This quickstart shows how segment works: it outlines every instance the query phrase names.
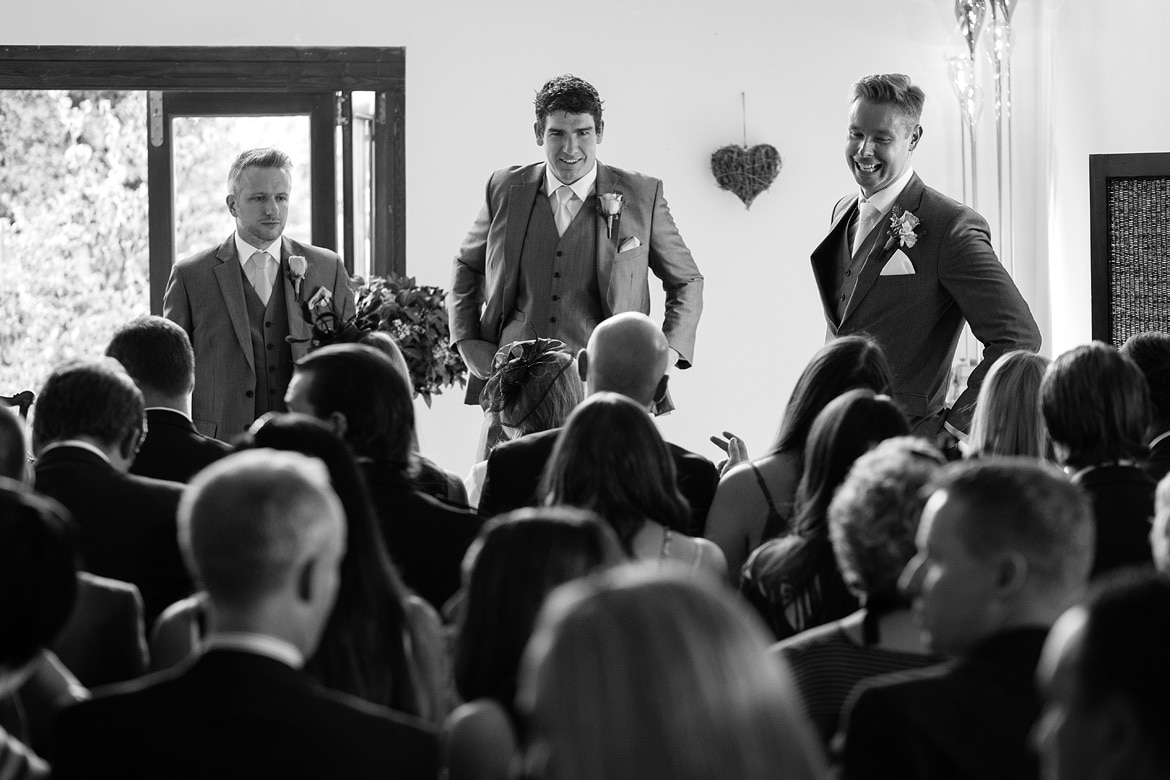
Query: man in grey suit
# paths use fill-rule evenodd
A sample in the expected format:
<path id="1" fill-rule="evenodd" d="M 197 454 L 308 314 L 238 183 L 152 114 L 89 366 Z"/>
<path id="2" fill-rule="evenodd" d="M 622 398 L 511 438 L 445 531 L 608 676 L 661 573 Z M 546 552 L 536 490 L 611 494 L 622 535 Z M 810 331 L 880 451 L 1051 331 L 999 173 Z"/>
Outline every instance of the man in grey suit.
<path id="1" fill-rule="evenodd" d="M 288 214 L 292 160 L 277 149 L 253 149 L 239 155 L 230 169 L 226 204 L 236 223 L 236 232 L 222 243 L 177 263 L 172 269 L 164 299 L 164 316 L 180 325 L 189 335 L 195 354 L 195 384 L 192 399 L 192 418 L 200 433 L 224 440 L 248 428 L 254 420 L 268 411 L 285 411 L 283 398 L 292 374 L 293 362 L 308 353 L 314 312 L 329 314 L 343 322 L 355 316 L 354 299 L 346 271 L 335 252 L 289 239 L 282 235 Z"/>
<path id="2" fill-rule="evenodd" d="M 831 232 L 812 254 L 813 269 L 826 314 L 829 339 L 848 334 L 865 334 L 880 343 L 893 373 L 895 399 L 908 416 L 915 434 L 932 437 L 941 434 L 951 442 L 966 435 L 983 376 L 999 356 L 1014 349 L 1039 350 L 1041 337 L 1028 306 L 993 251 L 988 224 L 977 212 L 924 185 L 911 166 L 911 155 L 924 134 L 919 122 L 925 94 L 905 76 L 897 73 L 866 76 L 853 86 L 846 151 L 847 163 L 860 191 L 840 200 L 834 209 Z M 984 347 L 983 359 L 970 375 L 965 390 L 948 410 L 945 405 L 949 373 L 965 320 Z"/>
<path id="3" fill-rule="evenodd" d="M 535 142 L 545 150 L 546 162 L 497 170 L 488 181 L 485 202 L 454 263 L 449 308 L 452 339 L 477 380 L 486 380 L 498 346 L 519 340 L 554 338 L 565 342 L 574 353 L 585 347 L 595 325 L 611 315 L 627 311 L 649 313 L 648 269 L 660 279 L 667 294 L 662 328 L 669 342 L 671 366 L 690 367 L 702 304 L 703 279 L 671 216 L 659 179 L 598 163 L 595 152 L 603 137 L 602 103 L 595 88 L 578 78 L 566 74 L 549 80 L 536 96 Z M 477 403 L 482 381 L 468 384 L 467 403 Z"/>

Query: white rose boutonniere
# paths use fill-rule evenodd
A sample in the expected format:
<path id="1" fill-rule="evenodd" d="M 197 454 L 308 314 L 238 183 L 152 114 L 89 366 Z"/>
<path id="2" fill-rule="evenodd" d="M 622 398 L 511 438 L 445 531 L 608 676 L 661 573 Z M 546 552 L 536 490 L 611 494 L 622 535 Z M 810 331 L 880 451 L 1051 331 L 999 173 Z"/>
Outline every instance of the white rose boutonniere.
<path id="1" fill-rule="evenodd" d="M 298 300 L 300 299 L 301 286 L 307 271 L 307 261 L 304 256 L 294 255 L 290 255 L 288 259 L 288 275 L 294 287 L 294 293 Z"/>
<path id="2" fill-rule="evenodd" d="M 921 223 L 918 217 L 911 212 L 895 205 L 890 218 L 889 240 L 887 246 L 898 243 L 900 247 L 909 248 L 913 247 L 921 235 L 916 230 Z"/>
<path id="3" fill-rule="evenodd" d="M 606 219 L 607 238 L 612 238 L 612 230 L 615 219 L 620 219 L 620 215 L 624 205 L 623 196 L 621 193 L 614 192 L 604 194 L 599 197 L 599 209 L 601 213 Z"/>

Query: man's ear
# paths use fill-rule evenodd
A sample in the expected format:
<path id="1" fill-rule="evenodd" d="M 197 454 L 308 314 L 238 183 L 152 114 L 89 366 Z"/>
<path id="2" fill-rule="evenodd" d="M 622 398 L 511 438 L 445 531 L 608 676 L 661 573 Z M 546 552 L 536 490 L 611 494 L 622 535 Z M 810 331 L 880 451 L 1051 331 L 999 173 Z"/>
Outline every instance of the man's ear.
<path id="1" fill-rule="evenodd" d="M 543 146 L 544 141 L 543 134 L 543 129 L 539 120 L 534 122 L 533 128 L 536 140 L 537 146 Z"/>
<path id="2" fill-rule="evenodd" d="M 230 214 L 233 216 L 237 216 L 236 211 L 236 198 L 234 194 L 229 193 L 226 197 L 225 200 L 227 206 Z"/>
<path id="3" fill-rule="evenodd" d="M 909 146 L 910 150 L 914 150 L 924 134 L 924 129 L 920 124 L 916 124 L 911 133 Z"/>
<path id="4" fill-rule="evenodd" d="M 348 429 L 348 422 L 346 417 L 341 411 L 334 411 L 322 420 L 338 437 L 344 440 Z"/>
<path id="5" fill-rule="evenodd" d="M 1028 564 L 1024 556 L 1014 550 L 1000 555 L 995 565 L 995 588 L 1002 595 L 1010 595 L 1018 593 L 1022 590 L 1027 579 L 1028 569 Z"/>
<path id="6" fill-rule="evenodd" d="M 301 567 L 296 576 L 296 594 L 298 599 L 303 602 L 308 603 L 312 601 L 314 597 L 314 590 L 316 586 L 318 561 L 316 557 L 312 557 L 302 563 Z"/>
<path id="7" fill-rule="evenodd" d="M 116 445 L 120 458 L 132 463 L 136 456 L 140 440 L 141 430 L 135 427 L 129 427 Z"/>
<path id="8" fill-rule="evenodd" d="M 665 400 L 667 394 L 669 379 L 669 374 L 664 374 L 660 380 L 655 390 L 653 400 L 655 404 L 660 403 Z"/>
<path id="9" fill-rule="evenodd" d="M 604 127 L 604 121 L 599 119 L 596 123 L 596 143 L 601 143 L 603 139 Z"/>
<path id="10" fill-rule="evenodd" d="M 577 368 L 579 377 L 583 383 L 586 381 L 588 369 L 588 354 L 586 349 L 581 349 L 577 355 Z"/>

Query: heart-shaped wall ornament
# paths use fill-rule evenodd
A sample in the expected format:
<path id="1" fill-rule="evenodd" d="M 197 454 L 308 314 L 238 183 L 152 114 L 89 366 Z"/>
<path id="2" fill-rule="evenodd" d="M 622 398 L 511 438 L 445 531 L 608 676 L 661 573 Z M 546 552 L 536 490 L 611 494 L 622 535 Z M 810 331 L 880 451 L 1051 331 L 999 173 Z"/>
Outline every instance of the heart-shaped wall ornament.
<path id="1" fill-rule="evenodd" d="M 727 145 L 715 151 L 711 157 L 712 172 L 720 188 L 733 192 L 748 208 L 759 194 L 769 188 L 776 178 L 782 166 L 782 160 L 777 150 L 769 144 L 759 144 L 749 148 L 741 145 Z"/>

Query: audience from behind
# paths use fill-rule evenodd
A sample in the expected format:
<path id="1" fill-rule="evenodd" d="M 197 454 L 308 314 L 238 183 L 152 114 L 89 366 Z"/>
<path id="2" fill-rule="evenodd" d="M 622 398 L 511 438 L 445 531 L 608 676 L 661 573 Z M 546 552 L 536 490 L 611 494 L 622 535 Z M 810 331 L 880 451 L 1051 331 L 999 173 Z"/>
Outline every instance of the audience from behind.
<path id="1" fill-rule="evenodd" d="M 780 536 L 790 530 L 794 500 L 803 469 L 808 434 L 815 418 L 831 400 L 850 389 L 867 388 L 876 393 L 889 394 L 892 382 L 890 370 L 880 347 L 864 337 L 852 335 L 834 339 L 817 352 L 799 377 L 788 401 L 776 440 L 766 456 L 727 471 L 720 480 L 711 508 L 705 535 L 721 547 L 728 561 L 730 571 L 738 572 L 749 554 L 764 541 Z"/>
<path id="2" fill-rule="evenodd" d="M 191 396 L 195 380 L 194 355 L 186 331 L 170 320 L 156 316 L 145 316 L 131 321 L 116 332 L 106 349 L 106 355 L 119 361 L 144 395 L 147 420 L 146 434 L 130 470 L 132 474 L 187 483 L 198 471 L 231 451 L 228 445 L 198 432 L 191 418 Z"/>
<path id="3" fill-rule="evenodd" d="M 846 616 L 858 609 L 858 601 L 841 577 L 830 540 L 828 516 L 830 501 L 856 459 L 882 440 L 910 433 L 906 419 L 891 398 L 866 389 L 851 389 L 829 402 L 817 416 L 809 432 L 802 476 L 797 490 L 794 520 L 790 534 L 765 542 L 750 555 L 742 570 L 741 590 L 761 614 L 779 640 L 806 630 Z"/>
<path id="4" fill-rule="evenodd" d="M 413 481 L 414 411 L 408 379 L 400 375 L 383 352 L 357 343 L 326 346 L 298 360 L 286 400 L 289 410 L 319 418 L 350 445 L 361 467 L 388 550 L 406 584 L 438 609 L 459 589 L 461 559 L 483 524 L 476 513 L 449 505 L 417 490 Z"/>
<path id="5" fill-rule="evenodd" d="M 1042 410 L 1054 447 L 1056 459 L 1091 499 L 1096 521 L 1096 538 L 1093 576 L 1127 564 L 1147 564 L 1152 560 L 1148 537 L 1156 484 L 1140 466 L 1148 451 L 1146 444 L 1150 415 L 1150 400 L 1147 384 L 1137 364 L 1110 345 L 1096 341 L 1061 354 L 1046 371 L 1041 388 Z"/>
<path id="6" fill-rule="evenodd" d="M 318 646 L 306 662 L 305 671 L 327 687 L 439 724 L 448 713 L 449 672 L 440 618 L 431 606 L 407 591 L 385 549 L 360 472 L 345 444 L 320 421 L 304 415 L 271 413 L 256 422 L 251 432 L 243 436 L 239 445 L 246 449 L 262 448 L 298 452 L 322 460 L 329 472 L 331 485 L 345 510 L 347 548 L 341 563 L 338 596 Z M 168 668 L 197 651 L 207 624 L 205 594 L 199 594 L 169 607 L 158 622 L 152 644 L 152 669 Z"/>
<path id="7" fill-rule="evenodd" d="M 1040 407 L 1040 386 L 1050 360 L 1027 350 L 1014 350 L 1003 355 L 994 362 L 982 381 L 972 421 L 969 440 L 965 448 L 969 457 L 1020 456 L 1052 460 L 1051 444 Z"/>
<path id="8" fill-rule="evenodd" d="M 181 484 L 127 473 L 145 433 L 144 397 L 117 361 L 107 359 L 66 363 L 53 370 L 39 394 L 33 425 L 33 448 L 36 455 L 35 474 L 36 490 L 61 502 L 70 512 L 76 525 L 83 568 L 90 573 L 133 583 L 141 592 L 148 626 L 167 605 L 191 593 L 192 585 L 176 542 L 176 512 L 182 490 Z"/>
<path id="9" fill-rule="evenodd" d="M 831 543 L 842 578 L 861 604 L 861 609 L 841 620 L 803 632 L 775 646 L 772 651 L 789 664 L 808 713 L 826 746 L 838 728 L 841 711 L 850 692 L 859 681 L 880 674 L 927 666 L 944 659 L 929 653 L 913 620 L 908 599 L 898 589 L 899 577 L 915 553 L 915 537 L 925 497 L 921 490 L 945 462 L 943 455 L 925 440 L 912 437 L 898 437 L 884 441 L 857 459 L 829 506 Z"/>
<path id="10" fill-rule="evenodd" d="M 1073 607 L 1055 623 L 1042 653 L 1037 675 L 1046 704 L 1034 735 L 1045 777 L 1061 780 L 1103 779 L 1148 780 L 1170 777 L 1170 749 L 1165 738 L 1170 731 L 1170 672 L 1164 654 L 1170 643 L 1170 579 L 1147 572 L 1127 572 L 1107 578 L 1083 606 Z"/>
<path id="11" fill-rule="evenodd" d="M 877 677 L 861 682 L 845 706 L 840 754 L 843 778 L 1036 778 L 1038 767 L 1027 738 L 1041 710 L 1033 679 L 1045 636 L 1060 614 L 1084 595 L 1093 555 L 1093 520 L 1090 506 L 1081 491 L 1053 467 L 1029 458 L 997 458 L 949 464 L 926 489 L 930 492 L 917 534 L 917 553 L 902 576 L 902 587 L 913 600 L 913 609 L 931 649 L 954 660 L 930 668 Z"/>
<path id="12" fill-rule="evenodd" d="M 8 407 L 0 405 L 0 476 L 26 483 L 31 482 L 32 473 L 30 468 L 25 435 L 25 422 Z"/>
<path id="13" fill-rule="evenodd" d="M 646 315 L 636 312 L 624 312 L 606 319 L 593 330 L 587 345 L 577 356 L 578 375 L 586 383 L 586 396 L 601 392 L 612 392 L 625 396 L 649 414 L 656 401 L 666 398 L 668 382 L 667 370 L 671 349 L 661 329 Z M 558 428 L 527 435 L 499 445 L 488 457 L 485 481 L 479 504 L 479 511 L 486 516 L 539 503 L 538 485 L 562 429 Z M 673 529 L 693 536 L 702 536 L 718 477 L 715 467 L 708 459 L 668 442 L 669 453 L 674 462 L 677 487 L 690 509 Z"/>
<path id="14" fill-rule="evenodd" d="M 1162 478 L 1157 486 L 1155 496 L 1155 512 L 1149 535 L 1149 539 L 1153 558 L 1157 570 L 1170 576 L 1170 476 Z"/>
<path id="15" fill-rule="evenodd" d="M 1170 334 L 1162 332 L 1142 332 L 1129 337 L 1121 348 L 1121 352 L 1135 363 L 1146 378 L 1152 404 L 1152 415 L 1147 437 L 1149 453 L 1144 465 L 1147 471 L 1154 480 L 1159 480 L 1170 472 Z"/>
<path id="16" fill-rule="evenodd" d="M 65 778 L 94 776 L 195 778 L 218 777 L 436 777 L 437 751 L 433 735 L 412 718 L 312 684 L 299 669 L 316 648 L 334 604 L 345 545 L 345 516 L 323 463 L 297 453 L 257 450 L 228 456 L 197 475 L 185 493 L 179 514 L 182 549 L 208 594 L 209 634 L 203 654 L 192 664 L 109 689 L 104 694 L 64 711 L 58 721 L 56 776 Z"/>
<path id="17" fill-rule="evenodd" d="M 719 585 L 659 570 L 655 565 L 626 566 L 607 575 L 568 583 L 552 593 L 542 611 L 522 665 L 518 703 L 529 722 L 526 756 L 527 777 L 563 780 L 616 780 L 659 777 L 675 780 L 823 778 L 823 756 L 784 665 L 767 656 L 765 631 L 736 598 Z"/>
<path id="18" fill-rule="evenodd" d="M 445 763 L 451 780 L 510 778 L 518 748 L 519 718 L 515 708 L 518 667 L 544 599 L 558 585 L 613 565 L 625 558 L 613 533 L 600 517 L 589 511 L 566 507 L 522 508 L 489 522 L 469 552 L 465 600 L 455 644 L 455 686 L 465 703 L 452 714 L 445 730 Z"/>
<path id="19" fill-rule="evenodd" d="M 627 557 L 640 560 L 675 561 L 686 565 L 692 572 L 702 570 L 724 579 L 727 575 L 725 559 L 717 546 L 705 539 L 692 537 L 670 530 L 684 525 L 690 511 L 678 489 L 673 458 L 645 409 L 622 394 L 596 391 L 576 408 L 558 439 L 542 478 L 541 490 L 546 506 L 564 505 L 593 510 L 611 525 Z"/>

